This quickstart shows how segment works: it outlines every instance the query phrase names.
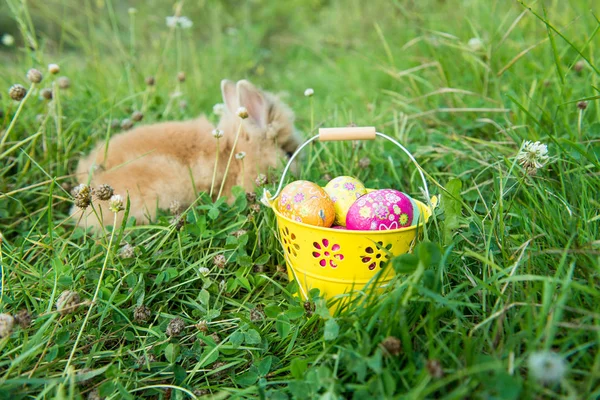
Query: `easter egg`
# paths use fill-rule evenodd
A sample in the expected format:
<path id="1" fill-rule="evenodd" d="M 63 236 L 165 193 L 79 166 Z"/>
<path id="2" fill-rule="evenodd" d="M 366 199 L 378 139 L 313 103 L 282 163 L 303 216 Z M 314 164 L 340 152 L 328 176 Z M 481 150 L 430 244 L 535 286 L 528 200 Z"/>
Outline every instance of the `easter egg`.
<path id="1" fill-rule="evenodd" d="M 333 223 L 335 216 L 334 204 L 323 188 L 316 184 L 308 181 L 300 180 L 289 184 L 282 190 L 277 203 L 277 208 L 282 215 L 295 221 L 317 226 L 330 227 Z"/>
<path id="2" fill-rule="evenodd" d="M 383 189 L 370 192 L 359 198 L 349 209 L 346 220 L 346 227 L 351 230 L 385 230 L 396 229 L 411 226 L 415 215 L 415 207 L 416 203 L 412 202 L 409 196 L 399 191 L 391 189 Z"/>
<path id="3" fill-rule="evenodd" d="M 352 204 L 359 198 L 367 192 L 367 191 L 363 183 L 359 180 L 353 177 L 347 176 L 340 176 L 331 180 L 324 188 L 334 204 L 335 210 L 335 217 L 334 224 L 341 226 L 346 226 L 346 215 Z"/>

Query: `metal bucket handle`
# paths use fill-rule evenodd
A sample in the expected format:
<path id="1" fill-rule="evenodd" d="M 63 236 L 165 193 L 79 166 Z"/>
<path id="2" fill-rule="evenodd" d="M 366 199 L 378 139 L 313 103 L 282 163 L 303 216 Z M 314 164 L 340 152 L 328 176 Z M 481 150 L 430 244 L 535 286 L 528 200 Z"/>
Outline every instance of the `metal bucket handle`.
<path id="1" fill-rule="evenodd" d="M 277 197 L 281 191 L 285 181 L 285 177 L 293 161 L 303 148 L 312 142 L 318 139 L 322 142 L 327 141 L 360 140 L 373 140 L 378 136 L 388 140 L 401 149 L 409 158 L 416 167 L 419 173 L 423 183 L 423 188 L 426 198 L 426 203 L 428 207 L 433 208 L 426 180 L 421 167 L 411 153 L 402 145 L 394 139 L 382 133 L 376 131 L 375 127 L 346 127 L 342 128 L 320 128 L 318 134 L 309 139 L 300 146 L 290 158 L 282 174 L 276 193 L 271 196 L 270 192 L 265 189 L 260 202 L 272 208 L 272 203 Z"/>

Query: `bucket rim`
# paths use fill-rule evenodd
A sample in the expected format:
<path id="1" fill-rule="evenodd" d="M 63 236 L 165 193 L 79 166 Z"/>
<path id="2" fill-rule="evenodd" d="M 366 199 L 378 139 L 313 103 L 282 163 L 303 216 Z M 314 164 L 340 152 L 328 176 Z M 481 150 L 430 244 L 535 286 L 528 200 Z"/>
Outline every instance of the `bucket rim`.
<path id="1" fill-rule="evenodd" d="M 431 209 L 424 203 L 416 199 L 413 199 L 417 204 L 421 210 L 421 216 L 425 215 L 417 225 L 410 225 L 412 226 L 397 229 L 385 230 L 360 230 L 334 229 L 330 227 L 323 227 L 296 221 L 282 215 L 277 208 L 277 201 L 279 197 L 278 195 L 277 197 L 273 199 L 271 208 L 275 214 L 278 220 L 282 219 L 289 223 L 290 223 L 314 230 L 326 232 L 332 232 L 353 235 L 378 235 L 382 236 L 410 232 L 417 229 L 421 229 L 429 219 L 431 215 Z M 429 212 L 427 214 L 422 211 L 427 211 Z"/>

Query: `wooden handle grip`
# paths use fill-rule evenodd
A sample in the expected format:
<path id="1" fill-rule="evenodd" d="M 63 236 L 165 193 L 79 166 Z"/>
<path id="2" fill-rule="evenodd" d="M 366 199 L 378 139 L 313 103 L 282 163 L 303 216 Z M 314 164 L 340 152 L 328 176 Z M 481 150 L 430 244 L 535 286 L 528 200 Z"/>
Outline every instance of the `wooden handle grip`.
<path id="1" fill-rule="evenodd" d="M 319 128 L 319 141 L 332 141 L 355 140 L 371 140 L 375 139 L 376 135 L 375 127 L 344 127 L 340 128 Z"/>

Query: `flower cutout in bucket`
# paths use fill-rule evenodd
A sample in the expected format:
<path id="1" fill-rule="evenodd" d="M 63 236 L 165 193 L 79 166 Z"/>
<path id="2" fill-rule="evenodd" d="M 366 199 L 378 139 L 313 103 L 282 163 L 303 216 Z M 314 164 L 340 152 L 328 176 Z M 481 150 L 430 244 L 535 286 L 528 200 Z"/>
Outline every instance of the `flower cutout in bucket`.
<path id="1" fill-rule="evenodd" d="M 296 235 L 292 232 L 289 231 L 288 226 L 280 230 L 282 240 L 281 240 L 284 247 L 287 251 L 288 255 L 292 255 L 297 258 L 297 251 L 299 251 L 300 247 L 296 242 Z"/>
<path id="2" fill-rule="evenodd" d="M 365 249 L 365 255 L 361 256 L 361 260 L 364 264 L 368 264 L 369 270 L 374 270 L 378 264 L 381 269 L 385 265 L 390 258 L 390 252 L 392 247 L 391 243 L 383 247 L 383 242 L 380 241 L 376 243 L 376 246 L 370 246 Z"/>
<path id="3" fill-rule="evenodd" d="M 313 245 L 314 249 L 312 253 L 313 257 L 319 260 L 319 264 L 321 267 L 325 267 L 329 264 L 332 268 L 336 268 L 338 265 L 338 261 L 342 261 L 344 259 L 344 255 L 340 253 L 342 247 L 338 244 L 331 244 L 330 248 L 330 240 L 323 238 L 319 244 L 319 242 L 314 242 Z"/>

